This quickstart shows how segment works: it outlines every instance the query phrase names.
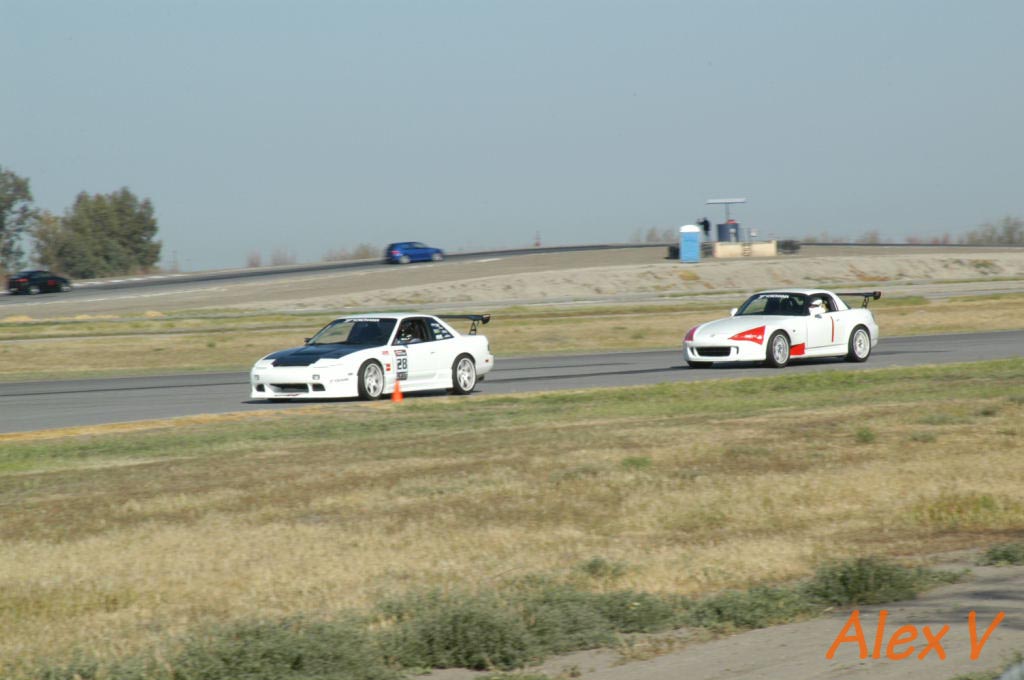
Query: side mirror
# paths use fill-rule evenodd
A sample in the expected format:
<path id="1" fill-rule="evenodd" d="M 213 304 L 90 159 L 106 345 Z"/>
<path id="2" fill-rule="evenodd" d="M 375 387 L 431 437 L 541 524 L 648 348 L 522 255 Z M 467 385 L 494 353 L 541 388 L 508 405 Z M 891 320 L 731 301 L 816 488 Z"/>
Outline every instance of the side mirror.
<path id="1" fill-rule="evenodd" d="M 308 337 L 304 338 L 304 344 L 309 344 L 312 338 L 311 337 Z"/>
<path id="2" fill-rule="evenodd" d="M 738 310 L 738 308 L 732 308 L 730 311 L 730 316 L 735 316 Z"/>

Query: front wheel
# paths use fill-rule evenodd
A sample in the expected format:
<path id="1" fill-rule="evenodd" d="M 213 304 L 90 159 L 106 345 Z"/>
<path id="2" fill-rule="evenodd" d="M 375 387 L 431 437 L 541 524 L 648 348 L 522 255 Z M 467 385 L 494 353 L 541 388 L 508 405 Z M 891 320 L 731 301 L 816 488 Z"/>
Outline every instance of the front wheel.
<path id="1" fill-rule="evenodd" d="M 358 378 L 358 393 L 360 398 L 364 400 L 375 400 L 379 398 L 383 392 L 384 386 L 384 374 L 380 364 L 375 361 L 368 361 L 360 367 Z"/>
<path id="2" fill-rule="evenodd" d="M 40 293 L 41 291 L 40 287 L 37 285 L 31 285 L 30 287 L 29 285 L 28 293 L 31 295 L 35 295 Z"/>
<path id="3" fill-rule="evenodd" d="M 453 393 L 462 395 L 470 393 L 475 389 L 477 381 L 477 373 L 474 359 L 468 355 L 460 355 L 453 364 L 452 373 Z"/>
<path id="4" fill-rule="evenodd" d="M 849 339 L 848 352 L 845 358 L 847 361 L 860 363 L 866 361 L 870 355 L 871 351 L 871 344 L 870 335 L 866 328 L 862 326 L 858 326 L 854 330 Z"/>
<path id="5" fill-rule="evenodd" d="M 431 257 L 432 261 L 437 262 L 442 261 L 444 258 L 442 254 L 440 253 L 433 253 Z"/>
<path id="6" fill-rule="evenodd" d="M 790 343 L 788 338 L 784 332 L 777 331 L 770 337 L 767 348 L 767 353 L 765 363 L 769 366 L 775 368 L 780 368 L 784 367 L 788 364 L 790 357 Z"/>

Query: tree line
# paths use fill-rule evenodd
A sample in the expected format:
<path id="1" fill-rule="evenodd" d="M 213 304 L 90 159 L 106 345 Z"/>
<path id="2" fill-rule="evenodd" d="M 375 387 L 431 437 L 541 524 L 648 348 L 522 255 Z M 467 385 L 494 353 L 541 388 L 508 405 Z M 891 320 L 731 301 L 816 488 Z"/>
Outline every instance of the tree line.
<path id="1" fill-rule="evenodd" d="M 108 194 L 80 193 L 62 217 L 35 207 L 28 179 L 0 165 L 0 268 L 7 272 L 17 271 L 30 260 L 35 266 L 60 272 L 75 278 L 92 278 L 142 272 L 152 269 L 160 259 L 161 243 L 155 239 L 158 227 L 152 203 L 147 199 L 140 200 L 126 187 Z"/>

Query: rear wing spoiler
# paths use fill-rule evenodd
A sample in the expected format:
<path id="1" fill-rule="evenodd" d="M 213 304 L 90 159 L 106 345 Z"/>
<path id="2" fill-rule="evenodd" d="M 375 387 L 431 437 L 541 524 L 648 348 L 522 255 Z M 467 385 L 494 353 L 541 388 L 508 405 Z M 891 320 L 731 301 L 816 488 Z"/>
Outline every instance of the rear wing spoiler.
<path id="1" fill-rule="evenodd" d="M 462 319 L 472 321 L 469 333 L 471 335 L 477 334 L 478 327 L 482 324 L 485 325 L 490 322 L 491 314 L 470 314 L 466 315 L 444 315 L 443 318 L 448 319 Z"/>
<path id="2" fill-rule="evenodd" d="M 841 297 L 862 297 L 863 301 L 861 306 L 865 308 L 868 307 L 869 301 L 872 299 L 876 300 L 880 299 L 882 295 L 882 291 L 871 291 L 869 292 L 851 292 L 837 293 Z"/>

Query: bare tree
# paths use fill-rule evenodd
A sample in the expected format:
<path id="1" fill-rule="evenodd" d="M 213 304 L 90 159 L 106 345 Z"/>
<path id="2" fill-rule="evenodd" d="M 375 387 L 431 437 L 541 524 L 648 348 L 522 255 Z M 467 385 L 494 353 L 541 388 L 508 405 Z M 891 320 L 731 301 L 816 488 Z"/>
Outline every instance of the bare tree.
<path id="1" fill-rule="evenodd" d="M 1024 220 L 1014 216 L 1005 216 L 998 224 L 986 223 L 967 234 L 960 242 L 970 245 L 1024 245 Z"/>
<path id="2" fill-rule="evenodd" d="M 286 248 L 280 246 L 275 248 L 271 256 L 271 266 L 283 265 L 294 264 L 296 261 L 294 254 Z"/>

